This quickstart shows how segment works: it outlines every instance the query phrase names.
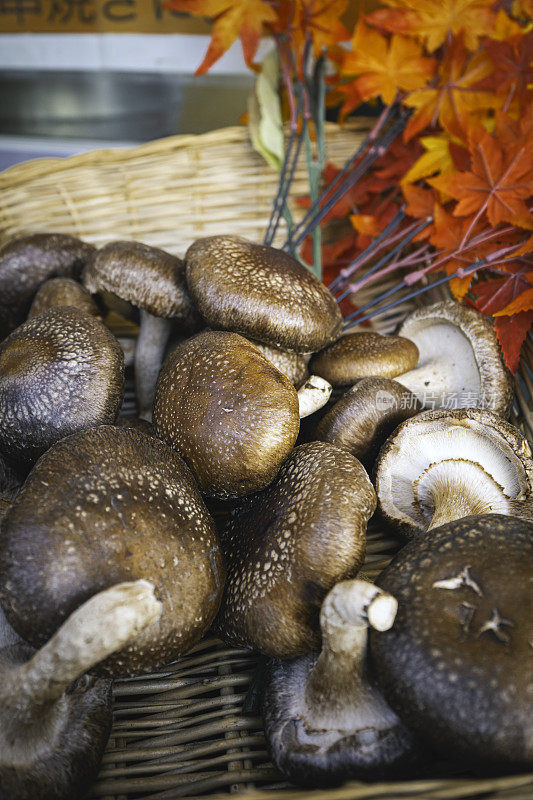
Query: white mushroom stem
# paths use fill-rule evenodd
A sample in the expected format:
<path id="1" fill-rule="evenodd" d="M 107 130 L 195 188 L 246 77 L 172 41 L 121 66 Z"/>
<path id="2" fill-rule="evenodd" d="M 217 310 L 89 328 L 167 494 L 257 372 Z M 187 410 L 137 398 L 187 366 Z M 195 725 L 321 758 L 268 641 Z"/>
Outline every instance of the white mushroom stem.
<path id="1" fill-rule="evenodd" d="M 20 714 L 25 704 L 30 714 L 35 706 L 51 703 L 59 699 L 77 678 L 93 666 L 137 637 L 143 629 L 155 622 L 161 614 L 162 604 L 155 598 L 153 585 L 144 580 L 119 584 L 97 594 L 72 613 L 55 634 L 28 662 L 11 670 L 3 677 L 2 702 L 8 702 L 9 694 L 13 694 Z"/>
<path id="2" fill-rule="evenodd" d="M 397 609 L 397 602 L 394 597 L 372 584 L 362 580 L 351 580 L 339 583 L 328 594 L 322 606 L 320 620 L 322 632 L 322 650 L 311 673 L 306 690 L 306 705 L 313 710 L 313 719 L 336 728 L 349 727 L 353 718 L 353 709 L 357 706 L 362 722 L 382 727 L 397 719 L 379 693 L 368 683 L 365 673 L 368 625 L 380 631 L 389 630 L 393 625 Z"/>
<path id="3" fill-rule="evenodd" d="M 299 405 L 299 412 L 300 418 L 307 417 L 324 406 L 328 401 L 332 391 L 332 387 L 329 382 L 317 375 L 311 375 L 298 391 Z"/>
<path id="4" fill-rule="evenodd" d="M 141 309 L 140 314 L 140 328 L 135 351 L 135 385 L 138 408 L 140 417 L 151 421 L 153 403 L 157 381 L 163 359 L 164 353 L 172 328 L 172 323 L 171 319 L 157 317 Z"/>

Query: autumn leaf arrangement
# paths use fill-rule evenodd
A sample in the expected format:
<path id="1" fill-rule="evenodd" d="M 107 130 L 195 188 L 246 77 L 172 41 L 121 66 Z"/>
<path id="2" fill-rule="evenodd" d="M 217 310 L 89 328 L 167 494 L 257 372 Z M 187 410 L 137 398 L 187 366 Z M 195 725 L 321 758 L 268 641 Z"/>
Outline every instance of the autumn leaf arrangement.
<path id="1" fill-rule="evenodd" d="M 340 301 L 347 327 L 360 324 L 441 283 L 448 283 L 455 297 L 492 317 L 508 367 L 516 372 L 521 349 L 533 321 L 533 9 L 532 0 L 387 0 L 373 13 L 361 13 L 352 33 L 340 22 L 349 0 L 168 0 L 171 8 L 214 18 L 212 40 L 198 72 L 205 72 L 239 36 L 246 62 L 267 85 L 250 113 L 277 130 L 282 149 L 264 153 L 280 170 L 279 188 L 264 241 L 271 244 L 283 216 L 289 233 L 283 246 L 321 275 Z M 338 107 L 341 123 L 364 104 L 375 104 L 378 116 L 364 143 L 341 169 L 326 162 L 324 123 L 326 105 Z M 286 201 L 297 159 L 305 148 L 310 190 L 302 222 L 294 224 Z M 278 86 L 283 94 L 290 132 L 285 148 L 281 136 L 282 115 L 268 98 L 278 96 Z M 395 276 L 371 302 L 354 307 L 361 289 Z M 253 63 L 262 35 L 273 39 L 275 56 L 265 58 L 262 69 Z M 257 149 L 266 149 L 256 134 Z"/>

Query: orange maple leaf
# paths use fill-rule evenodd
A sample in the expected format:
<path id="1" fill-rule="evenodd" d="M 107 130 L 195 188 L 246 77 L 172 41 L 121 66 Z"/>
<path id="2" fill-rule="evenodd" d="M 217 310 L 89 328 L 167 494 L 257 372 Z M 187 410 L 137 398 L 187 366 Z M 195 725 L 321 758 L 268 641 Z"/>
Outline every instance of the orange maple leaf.
<path id="1" fill-rule="evenodd" d="M 515 298 L 502 309 L 494 314 L 495 317 L 502 316 L 510 316 L 525 311 L 533 311 L 533 287 L 530 286 Z"/>
<path id="2" fill-rule="evenodd" d="M 533 162 L 531 158 L 531 140 L 525 140 L 509 149 L 504 149 L 498 140 L 486 131 L 478 129 L 475 138 L 471 137 L 469 144 L 472 160 L 471 171 L 437 176 L 427 181 L 440 191 L 459 201 L 454 210 L 454 216 L 467 216 L 474 215 L 477 220 L 486 212 L 491 225 L 496 226 L 503 221 L 515 222 L 532 217 L 524 200 L 533 194 Z"/>
<path id="3" fill-rule="evenodd" d="M 348 0 L 282 0 L 278 4 L 278 14 L 279 20 L 275 27 L 276 31 L 281 34 L 290 36 L 293 43 L 293 50 L 302 54 L 306 38 L 310 37 L 313 43 L 313 47 L 316 57 L 322 52 L 350 38 L 350 33 L 340 20 L 348 5 Z"/>
<path id="4" fill-rule="evenodd" d="M 532 94 L 531 89 L 533 82 L 533 30 L 527 34 L 515 36 L 506 41 L 496 41 L 486 40 L 485 49 L 494 67 L 493 71 L 479 83 L 478 88 L 487 89 L 506 97 L 507 106 L 513 98 L 530 99 Z"/>
<path id="5" fill-rule="evenodd" d="M 168 0 L 164 4 L 166 8 L 173 10 L 211 18 L 214 20 L 210 44 L 202 62 L 195 72 L 199 75 L 204 74 L 229 48 L 239 36 L 241 40 L 246 65 L 251 66 L 265 25 L 275 23 L 277 19 L 276 11 L 267 0 Z"/>
<path id="6" fill-rule="evenodd" d="M 427 86 L 412 92 L 405 98 L 405 104 L 417 110 L 409 122 L 404 133 L 404 139 L 407 141 L 428 126 L 434 126 L 438 123 L 450 132 L 456 135 L 461 131 L 464 119 L 467 115 L 484 114 L 486 110 L 497 107 L 502 101 L 493 93 L 489 91 L 476 90 L 475 86 L 492 72 L 493 67 L 483 48 L 473 56 L 468 53 L 460 36 L 446 49 L 442 61 L 439 66 L 437 79 L 435 85 Z"/>
<path id="7" fill-rule="evenodd" d="M 406 214 L 418 219 L 426 218 L 433 215 L 435 200 L 435 193 L 430 189 L 423 188 L 416 185 L 406 184 L 402 186 L 402 191 L 407 204 L 405 210 Z"/>
<path id="8" fill-rule="evenodd" d="M 341 69 L 342 76 L 358 76 L 355 81 L 355 90 L 363 101 L 380 96 L 386 104 L 392 103 L 399 90 L 412 91 L 425 85 L 433 76 L 436 63 L 434 59 L 422 56 L 422 48 L 416 42 L 396 34 L 389 40 L 376 31 L 368 28 L 361 19 L 357 24 L 352 41 L 352 50 L 346 54 Z"/>
<path id="9" fill-rule="evenodd" d="M 428 51 L 433 52 L 452 37 L 463 33 L 466 47 L 471 51 L 476 51 L 480 38 L 491 33 L 495 23 L 496 17 L 492 9 L 493 4 L 492 0 L 383 0 L 390 9 L 381 9 L 368 15 L 367 20 L 383 30 L 413 35 L 424 40 Z"/>

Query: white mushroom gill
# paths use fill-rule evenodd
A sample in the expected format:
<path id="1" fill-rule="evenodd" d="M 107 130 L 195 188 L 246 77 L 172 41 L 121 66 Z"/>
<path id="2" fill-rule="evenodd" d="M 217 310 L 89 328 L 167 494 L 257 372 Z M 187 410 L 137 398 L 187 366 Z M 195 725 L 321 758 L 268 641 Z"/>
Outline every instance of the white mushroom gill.
<path id="1" fill-rule="evenodd" d="M 462 459 L 448 459 L 429 465 L 414 483 L 414 501 L 421 514 L 428 523 L 427 529 L 429 530 L 462 517 L 492 513 L 512 514 L 512 503 L 501 487 L 487 471 L 478 463 Z"/>
<path id="2" fill-rule="evenodd" d="M 448 506 L 451 502 L 458 510 L 454 516 L 446 515 L 446 521 L 474 513 L 480 513 L 479 501 L 485 501 L 486 511 L 504 512 L 505 499 L 520 499 L 523 483 L 523 468 L 520 461 L 502 436 L 495 431 L 491 433 L 471 420 L 469 425 L 450 425 L 444 429 L 434 422 L 424 425 L 420 424 L 415 434 L 408 437 L 398 436 L 389 460 L 393 467 L 382 472 L 383 480 L 390 485 L 386 495 L 403 516 L 425 528 L 434 516 L 441 501 Z M 470 465 L 463 470 L 457 467 L 459 463 Z M 437 471 L 436 464 L 446 465 Z M 441 525 L 445 517 L 437 517 Z M 497 503 L 498 489 L 500 499 Z"/>
<path id="3" fill-rule="evenodd" d="M 480 372 L 471 342 L 454 323 L 442 321 L 426 320 L 420 322 L 405 334 L 417 345 L 420 355 L 416 368 L 395 378 L 400 383 L 416 395 L 423 404 L 430 402 L 432 407 L 447 407 L 452 395 L 456 395 L 454 407 L 477 406 L 481 390 Z"/>

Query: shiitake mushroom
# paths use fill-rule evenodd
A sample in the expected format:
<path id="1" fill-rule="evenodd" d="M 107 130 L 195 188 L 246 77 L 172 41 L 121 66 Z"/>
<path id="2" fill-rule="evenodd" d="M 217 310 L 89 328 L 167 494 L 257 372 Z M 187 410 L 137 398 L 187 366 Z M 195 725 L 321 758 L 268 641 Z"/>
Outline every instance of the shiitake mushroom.
<path id="1" fill-rule="evenodd" d="M 55 442 L 63 437 L 91 426 L 115 421 L 122 402 L 124 378 L 124 355 L 116 339 L 98 319 L 77 308 L 66 306 L 55 306 L 28 320 L 8 336 L 0 345 L 0 451 L 15 467 L 27 471 L 39 456 Z"/>
<path id="2" fill-rule="evenodd" d="M 259 490 L 271 482 L 294 446 L 298 433 L 301 410 L 306 398 L 318 396 L 320 403 L 327 401 L 329 395 L 324 386 L 307 381 L 298 394 L 290 381 L 249 341 L 240 335 L 224 331 L 207 331 L 183 342 L 165 360 L 158 379 L 153 416 L 157 434 L 180 453 L 194 473 L 201 489 L 207 495 L 223 499 L 234 498 Z"/>
<path id="3" fill-rule="evenodd" d="M 367 637 L 369 627 L 379 631 L 389 630 L 393 625 L 398 603 L 392 595 L 365 581 L 352 580 L 339 582 L 330 590 L 323 602 L 320 614 L 322 641 L 321 650 L 290 660 L 273 660 L 267 672 L 263 708 L 265 731 L 273 761 L 283 774 L 292 781 L 310 787 L 335 785 L 349 779 L 383 778 L 399 772 L 414 760 L 417 750 L 413 736 L 388 705 L 380 692 L 367 662 Z"/>
<path id="4" fill-rule="evenodd" d="M 315 352 L 334 341 L 341 332 L 342 316 L 334 297 L 314 275 L 291 256 L 279 249 L 251 242 L 239 236 L 220 235 L 199 239 L 190 246 L 185 255 L 187 283 L 192 296 L 203 317 L 211 327 L 235 332 L 270 345 L 299 353 Z"/>
<path id="5" fill-rule="evenodd" d="M 533 523 L 509 516 L 490 514 L 456 520 L 426 533 L 405 545 L 377 580 L 378 586 L 398 599 L 398 609 L 394 625 L 387 631 L 376 634 L 370 630 L 372 665 L 384 695 L 399 716 L 443 757 L 451 758 L 471 768 L 493 771 L 499 769 L 531 769 L 533 765 L 533 591 Z"/>
<path id="6" fill-rule="evenodd" d="M 135 382 L 139 416 L 150 419 L 156 383 L 166 345 L 172 329 L 172 320 L 176 320 L 186 326 L 193 327 L 197 325 L 199 317 L 188 291 L 185 278 L 185 264 L 180 258 L 160 249 L 142 243 L 130 241 L 117 241 L 106 244 L 86 267 L 83 273 L 83 281 L 86 288 L 93 293 L 105 290 L 139 308 L 141 321 L 135 352 Z"/>
<path id="7" fill-rule="evenodd" d="M 50 640 L 37 653 L 21 640 L 9 626 L 0 609 L 0 795 L 7 800 L 76 800 L 85 795 L 89 784 L 95 778 L 111 728 L 112 716 L 111 680 L 84 676 L 85 672 L 96 663 L 134 639 L 161 614 L 161 603 L 154 597 L 153 586 L 144 580 L 118 584 L 92 597 L 70 615 Z"/>
<path id="8" fill-rule="evenodd" d="M 79 278 L 83 267 L 91 261 L 96 251 L 95 247 L 72 236 L 60 233 L 36 233 L 11 240 L 0 249 L 0 341 L 25 320 L 32 300 L 40 285 L 49 278 L 60 277 Z"/>
<path id="9" fill-rule="evenodd" d="M 374 511 L 376 502 L 374 490 L 362 465 L 345 450 L 323 442 L 312 442 L 295 448 L 270 486 L 243 501 L 232 513 L 222 535 L 222 545 L 227 565 L 227 581 L 222 603 L 214 628 L 230 644 L 252 648 L 272 657 L 289 658 L 316 648 L 319 642 L 319 610 L 325 596 L 335 583 L 356 574 L 364 560 L 366 523 Z"/>
<path id="10" fill-rule="evenodd" d="M 36 464 L 5 517 L 0 532 L 0 601 L 8 620 L 18 634 L 39 648 L 58 628 L 70 613 L 93 594 L 117 583 L 144 578 L 154 584 L 157 597 L 163 604 L 161 616 L 129 645 L 99 665 L 99 673 L 114 676 L 150 671 L 180 656 L 199 640 L 209 627 L 219 607 L 224 580 L 224 570 L 214 524 L 200 496 L 192 474 L 180 457 L 159 439 L 136 430 L 103 425 L 63 439 L 47 451 Z"/>

